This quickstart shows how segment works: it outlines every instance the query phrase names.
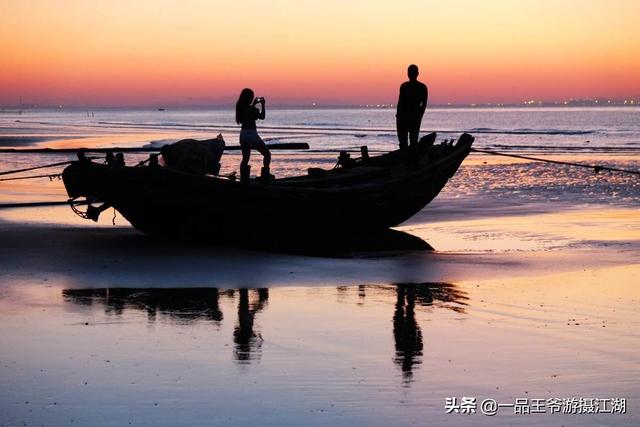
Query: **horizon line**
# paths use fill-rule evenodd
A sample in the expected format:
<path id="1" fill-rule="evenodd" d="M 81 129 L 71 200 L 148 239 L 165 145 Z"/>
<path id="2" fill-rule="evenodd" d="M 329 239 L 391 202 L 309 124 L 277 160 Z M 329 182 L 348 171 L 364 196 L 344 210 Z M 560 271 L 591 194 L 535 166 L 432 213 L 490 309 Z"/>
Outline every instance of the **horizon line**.
<path id="1" fill-rule="evenodd" d="M 640 96 L 623 99 L 596 98 L 588 99 L 573 99 L 558 101 L 531 100 L 511 103 L 492 102 L 478 103 L 445 103 L 431 104 L 427 108 L 467 108 L 542 107 L 565 107 L 588 106 L 635 107 L 640 106 Z M 172 103 L 152 103 L 134 105 L 128 104 L 54 104 L 26 103 L 0 104 L 0 110 L 57 109 L 75 109 L 79 110 L 94 109 L 155 109 L 159 110 L 174 109 L 209 109 L 235 108 L 233 103 L 223 102 L 221 103 L 202 103 L 198 104 Z M 302 103 L 278 103 L 270 104 L 270 108 L 282 109 L 291 108 L 316 108 L 320 109 L 335 108 L 343 108 L 347 109 L 358 108 L 385 109 L 396 108 L 396 103 L 320 103 L 316 102 Z"/>
<path id="2" fill-rule="evenodd" d="M 559 100 L 538 100 L 532 99 L 515 102 L 451 102 L 430 104 L 428 108 L 483 108 L 491 107 L 495 108 L 510 107 L 597 106 L 640 106 L 640 94 L 635 96 L 623 98 L 596 97 L 574 98 Z M 184 102 L 161 102 L 134 104 L 106 104 L 78 103 L 66 104 L 58 102 L 54 103 L 24 102 L 21 97 L 20 102 L 0 104 L 0 109 L 61 109 L 65 108 L 74 109 L 165 109 L 170 108 L 175 109 L 234 108 L 235 103 L 228 101 L 218 101 L 194 103 Z M 396 103 L 384 103 L 324 102 L 313 101 L 303 102 L 280 102 L 270 103 L 270 108 L 396 108 Z"/>

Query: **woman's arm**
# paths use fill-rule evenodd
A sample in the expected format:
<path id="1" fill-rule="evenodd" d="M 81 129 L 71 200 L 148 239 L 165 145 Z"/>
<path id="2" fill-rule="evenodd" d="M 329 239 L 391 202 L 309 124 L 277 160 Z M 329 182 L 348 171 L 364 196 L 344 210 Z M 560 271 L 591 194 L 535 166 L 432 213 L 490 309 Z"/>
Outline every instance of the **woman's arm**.
<path id="1" fill-rule="evenodd" d="M 258 117 L 259 119 L 264 120 L 266 116 L 266 105 L 264 97 L 263 99 L 262 97 L 260 101 L 261 105 L 261 111 Z"/>

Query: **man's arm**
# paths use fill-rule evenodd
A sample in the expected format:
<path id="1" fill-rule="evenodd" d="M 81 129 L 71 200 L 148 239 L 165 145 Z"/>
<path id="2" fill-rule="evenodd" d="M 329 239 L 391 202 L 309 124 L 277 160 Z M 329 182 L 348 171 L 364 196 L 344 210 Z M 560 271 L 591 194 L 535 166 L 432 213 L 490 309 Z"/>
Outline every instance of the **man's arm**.
<path id="1" fill-rule="evenodd" d="M 403 85 L 401 85 L 399 91 L 398 99 L 396 107 L 396 118 L 400 113 L 400 111 L 403 100 Z"/>
<path id="2" fill-rule="evenodd" d="M 426 85 L 423 85 L 423 90 L 421 94 L 420 103 L 420 115 L 422 116 L 424 113 L 426 109 L 428 98 L 428 89 Z"/>

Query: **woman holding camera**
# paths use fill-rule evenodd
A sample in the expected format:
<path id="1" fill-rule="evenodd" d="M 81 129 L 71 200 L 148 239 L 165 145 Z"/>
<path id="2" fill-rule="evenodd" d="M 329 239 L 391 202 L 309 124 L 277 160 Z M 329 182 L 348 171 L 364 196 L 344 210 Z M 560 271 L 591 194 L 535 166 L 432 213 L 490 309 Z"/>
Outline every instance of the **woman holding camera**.
<path id="1" fill-rule="evenodd" d="M 250 172 L 249 159 L 250 161 L 251 148 L 255 149 L 263 155 L 263 167 L 261 173 L 261 179 L 268 180 L 274 176 L 270 174 L 270 168 L 271 154 L 265 143 L 258 134 L 256 124 L 257 119 L 265 120 L 266 113 L 265 98 L 254 98 L 254 92 L 248 88 L 244 88 L 241 93 L 236 104 L 236 123 L 241 124 L 240 143 L 242 151 L 242 159 L 240 169 L 241 182 L 245 183 L 249 182 Z M 260 103 L 261 109 L 255 108 Z"/>

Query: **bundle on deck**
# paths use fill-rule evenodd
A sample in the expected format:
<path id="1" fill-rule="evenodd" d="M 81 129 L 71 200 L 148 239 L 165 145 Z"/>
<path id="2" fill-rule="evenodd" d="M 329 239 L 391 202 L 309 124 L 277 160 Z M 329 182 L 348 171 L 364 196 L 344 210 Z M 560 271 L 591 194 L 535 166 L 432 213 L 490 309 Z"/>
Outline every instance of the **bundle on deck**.
<path id="1" fill-rule="evenodd" d="M 220 168 L 220 160 L 226 146 L 222 135 L 218 135 L 216 139 L 202 140 L 186 139 L 161 147 L 161 152 L 164 163 L 167 167 L 174 168 L 178 170 L 198 175 L 202 175 L 209 174 L 218 175 Z"/>

